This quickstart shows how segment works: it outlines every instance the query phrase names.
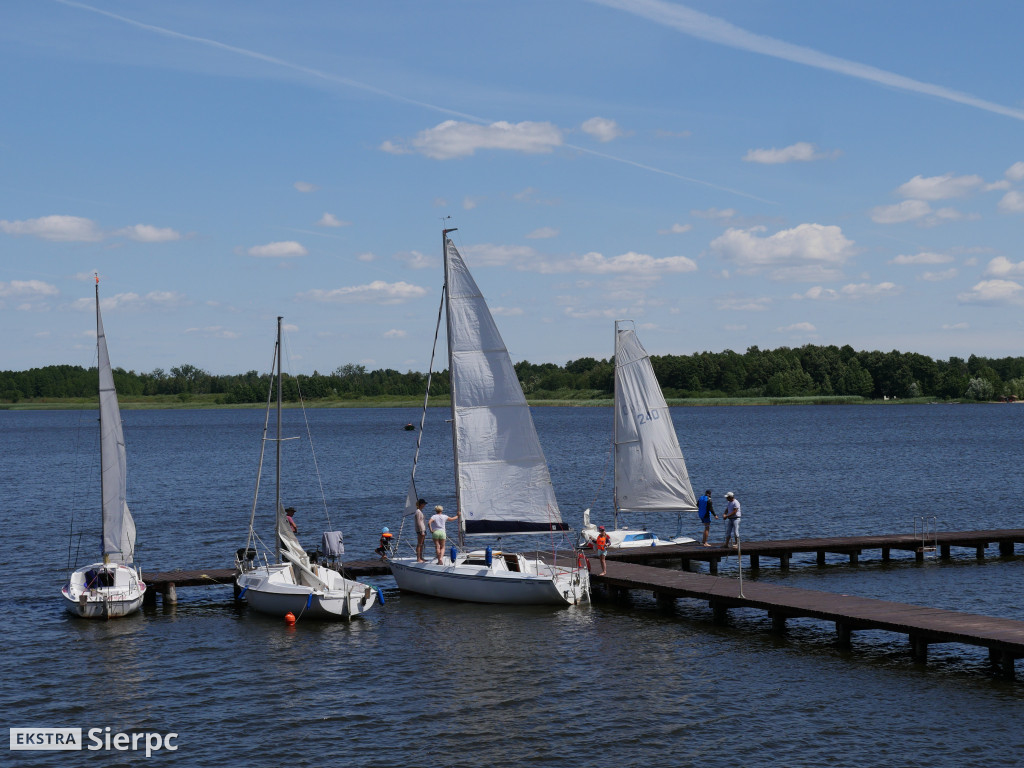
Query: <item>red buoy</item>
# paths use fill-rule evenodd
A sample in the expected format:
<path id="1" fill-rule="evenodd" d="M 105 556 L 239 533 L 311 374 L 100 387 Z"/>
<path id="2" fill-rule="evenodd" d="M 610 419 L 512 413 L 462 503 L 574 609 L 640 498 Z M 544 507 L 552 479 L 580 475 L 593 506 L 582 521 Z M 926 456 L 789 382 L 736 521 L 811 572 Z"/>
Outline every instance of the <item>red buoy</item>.
<path id="1" fill-rule="evenodd" d="M 294 614 L 290 612 L 287 612 L 284 617 L 286 623 L 293 626 L 296 622 L 296 618 Z"/>

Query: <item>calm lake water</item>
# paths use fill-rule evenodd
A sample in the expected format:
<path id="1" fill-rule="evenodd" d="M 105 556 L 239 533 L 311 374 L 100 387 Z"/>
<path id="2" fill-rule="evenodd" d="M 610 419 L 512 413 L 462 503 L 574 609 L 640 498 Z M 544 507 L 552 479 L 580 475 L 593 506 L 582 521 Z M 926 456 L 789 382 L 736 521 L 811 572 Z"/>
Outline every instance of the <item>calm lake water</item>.
<path id="1" fill-rule="evenodd" d="M 98 443 L 95 412 L 0 412 L 4 448 L 0 487 L 6 543 L 0 551 L 4 652 L 0 657 L 0 708 L 9 727 L 73 727 L 178 733 L 178 751 L 156 753 L 151 764 L 191 766 L 474 766 L 491 764 L 535 766 L 1017 766 L 1024 760 L 1024 680 L 1007 681 L 990 674 L 984 649 L 933 645 L 927 665 L 910 662 L 904 637 L 878 632 L 855 633 L 853 651 L 837 650 L 833 626 L 809 620 L 791 620 L 786 636 L 774 636 L 763 612 L 734 611 L 729 626 L 715 626 L 705 603 L 681 600 L 667 610 L 646 596 L 567 609 L 493 607 L 457 604 L 397 593 L 391 578 L 378 578 L 388 603 L 349 625 L 302 622 L 293 628 L 233 605 L 230 587 L 182 588 L 176 608 L 157 606 L 131 618 L 107 623 L 75 619 L 64 612 L 59 593 L 69 558 L 69 531 L 81 564 L 98 556 Z M 1024 527 L 1024 406 L 677 407 L 672 413 L 696 491 L 713 487 L 718 508 L 729 489 L 742 501 L 744 540 L 913 531 L 916 515 L 935 516 L 940 530 Z M 138 560 L 148 570 L 231 567 L 233 551 L 245 543 L 264 415 L 260 410 L 132 411 L 122 413 L 128 450 L 129 500 L 138 528 Z M 414 409 L 308 410 L 307 415 L 327 503 L 321 501 L 312 455 L 304 440 L 286 442 L 283 500 L 299 509 L 300 538 L 312 548 L 326 527 L 343 529 L 350 559 L 370 559 L 382 525 L 398 528 L 416 436 L 400 427 L 420 417 Z M 770 560 L 757 579 L 1024 620 L 1024 557 L 998 558 L 993 548 L 983 564 L 961 549 L 949 564 L 900 556 L 884 567 L 872 551 L 854 568 L 841 559 L 817 569 L 811 554 L 783 575 Z M 578 528 L 584 506 L 598 523 L 611 520 L 610 408 L 540 408 L 533 412 L 565 519 Z M 444 409 L 430 409 L 418 479 L 420 494 L 453 510 L 450 433 Z M 7 752 L 5 766 L 148 765 L 140 753 Z M 306 434 L 302 411 L 286 411 L 286 435 Z M 257 518 L 268 541 L 272 514 L 263 503 Z M 673 534 L 676 520 L 647 520 L 654 530 Z M 525 549 L 561 543 L 533 538 L 520 543 Z M 265 482 L 260 499 L 272 502 L 273 488 Z M 719 572 L 735 578 L 734 559 Z M 696 515 L 685 528 L 697 536 Z"/>

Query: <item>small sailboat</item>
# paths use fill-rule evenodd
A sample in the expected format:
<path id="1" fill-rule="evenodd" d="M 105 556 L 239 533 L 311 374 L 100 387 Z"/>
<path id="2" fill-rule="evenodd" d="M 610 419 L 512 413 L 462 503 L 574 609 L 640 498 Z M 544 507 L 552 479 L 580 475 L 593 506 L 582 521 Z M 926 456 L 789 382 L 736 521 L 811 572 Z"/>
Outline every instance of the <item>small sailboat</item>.
<path id="1" fill-rule="evenodd" d="M 695 543 L 695 539 L 681 535 L 683 513 L 697 513 L 696 501 L 670 413 L 648 355 L 638 339 L 632 321 L 615 321 L 615 353 L 613 449 L 614 473 L 614 527 L 608 531 L 609 549 Z M 670 539 L 662 539 L 649 530 L 619 526 L 619 513 L 677 514 L 678 534 Z M 585 546 L 595 541 L 600 530 L 590 522 L 589 509 L 584 511 L 584 526 L 581 532 L 581 544 Z"/>
<path id="2" fill-rule="evenodd" d="M 74 571 L 62 589 L 66 609 L 74 615 L 89 618 L 115 618 L 128 615 L 140 609 L 146 589 L 140 570 L 133 565 L 136 534 L 136 528 L 126 500 L 126 451 L 117 396 L 101 316 L 97 274 L 95 287 L 96 297 L 97 350 L 101 468 L 102 520 L 102 561 L 85 566 Z"/>
<path id="3" fill-rule="evenodd" d="M 455 479 L 460 546 L 447 551 L 441 562 L 418 562 L 415 557 L 389 559 L 394 578 L 402 590 L 457 600 L 487 603 L 572 605 L 589 598 L 589 576 L 582 556 L 565 566 L 523 553 L 486 550 L 463 551 L 464 536 L 484 535 L 547 534 L 568 530 L 561 518 L 544 455 L 514 367 L 484 299 L 463 260 L 444 229 L 443 236 L 445 283 L 442 299 L 446 311 Z M 413 509 L 417 498 L 414 461 L 406 510 Z"/>
<path id="4" fill-rule="evenodd" d="M 275 353 L 276 381 L 276 437 L 270 440 L 276 444 L 276 486 L 275 503 L 276 515 L 274 561 L 270 563 L 267 551 L 261 552 L 256 547 L 258 539 L 254 526 L 264 454 L 262 447 L 252 508 L 247 545 L 236 553 L 236 597 L 247 601 L 250 607 L 263 613 L 283 617 L 290 612 L 295 618 L 336 619 L 350 619 L 371 609 L 380 595 L 378 588 L 344 577 L 340 570 L 313 561 L 297 539 L 292 522 L 281 501 L 281 450 L 284 439 L 281 432 L 282 379 L 281 317 L 278 317 Z M 330 557 L 343 553 L 341 534 L 337 530 L 324 533 L 324 544 Z M 271 406 L 271 397 L 269 392 L 262 445 L 266 446 Z"/>

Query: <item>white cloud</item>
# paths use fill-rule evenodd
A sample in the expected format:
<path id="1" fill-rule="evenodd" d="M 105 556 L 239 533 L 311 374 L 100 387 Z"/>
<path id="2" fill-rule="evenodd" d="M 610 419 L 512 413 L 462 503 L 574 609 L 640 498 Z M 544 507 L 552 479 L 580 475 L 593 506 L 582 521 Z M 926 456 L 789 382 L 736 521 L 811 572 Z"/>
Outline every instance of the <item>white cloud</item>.
<path id="1" fill-rule="evenodd" d="M 758 233 L 765 231 L 765 227 L 756 227 L 749 230 L 729 229 L 710 243 L 710 250 L 724 260 L 736 264 L 740 271 L 754 273 L 768 269 L 771 279 L 807 281 L 834 279 L 839 276 L 839 269 L 854 253 L 854 243 L 846 238 L 838 225 L 801 224 L 792 229 L 780 231 L 767 237 L 761 237 Z"/>
<path id="2" fill-rule="evenodd" d="M 172 228 L 158 228 L 151 225 L 139 224 L 133 226 L 124 228 L 117 230 L 114 234 L 127 237 L 138 242 L 169 242 L 181 239 L 181 234 Z"/>
<path id="3" fill-rule="evenodd" d="M 320 188 L 316 185 L 308 182 L 298 181 L 293 184 L 293 188 L 302 193 L 312 193 Z"/>
<path id="4" fill-rule="evenodd" d="M 1016 182 L 1024 181 L 1024 161 L 1018 161 L 1008 168 L 1004 175 L 1010 180 Z"/>
<path id="5" fill-rule="evenodd" d="M 364 262 L 371 262 L 376 259 L 376 255 L 371 252 L 364 252 L 357 256 L 358 260 Z"/>
<path id="6" fill-rule="evenodd" d="M 186 301 L 186 297 L 182 294 L 171 291 L 152 291 L 143 296 L 131 291 L 101 298 L 100 304 L 103 310 L 130 309 L 134 310 L 155 307 L 169 308 L 183 305 Z M 87 311 L 96 309 L 94 299 L 88 298 L 79 298 L 72 303 L 72 307 L 77 310 Z"/>
<path id="7" fill-rule="evenodd" d="M 103 239 L 104 235 L 90 219 L 63 215 L 52 215 L 33 219 L 17 221 L 0 220 L 0 230 L 11 235 L 29 235 L 56 242 L 97 242 Z"/>
<path id="8" fill-rule="evenodd" d="M 1020 213 L 1024 212 L 1024 194 L 1015 190 L 1011 190 L 1005 194 L 998 204 L 998 209 L 1003 212 L 1008 213 Z"/>
<path id="9" fill-rule="evenodd" d="M 476 208 L 478 204 L 478 200 L 467 196 L 463 198 L 462 207 L 465 210 L 472 210 Z"/>
<path id="10" fill-rule="evenodd" d="M 351 222 L 340 220 L 333 214 L 325 212 L 322 216 L 316 223 L 318 226 L 335 228 L 339 227 L 350 226 Z"/>
<path id="11" fill-rule="evenodd" d="M 902 254 L 897 256 L 889 262 L 890 264 L 903 265 L 932 265 L 948 263 L 953 261 L 953 257 L 948 255 L 929 252 L 920 252 L 916 254 Z"/>
<path id="12" fill-rule="evenodd" d="M 515 124 L 502 121 L 484 125 L 448 120 L 431 129 L 423 130 L 410 142 L 412 149 L 428 157 L 444 160 L 473 155 L 478 150 L 486 149 L 516 151 L 529 154 L 548 153 L 563 143 L 562 133 L 555 125 L 545 122 L 522 122 Z M 397 154 L 394 144 L 387 148 L 382 145 L 382 149 Z"/>
<path id="13" fill-rule="evenodd" d="M 870 217 L 875 223 L 884 224 L 901 223 L 922 218 L 933 212 L 929 204 L 921 200 L 906 200 L 898 204 L 886 206 L 877 206 L 871 210 Z"/>
<path id="14" fill-rule="evenodd" d="M 493 316 L 522 316 L 524 313 L 523 309 L 518 307 L 495 307 L 490 310 Z"/>
<path id="15" fill-rule="evenodd" d="M 926 271 L 920 275 L 920 280 L 931 282 L 937 282 L 951 279 L 957 276 L 958 272 L 956 268 L 951 268 L 946 270 L 938 272 Z"/>
<path id="16" fill-rule="evenodd" d="M 379 145 L 379 149 L 387 153 L 395 155 L 406 155 L 414 153 L 410 149 L 389 140 L 386 140 Z"/>
<path id="17" fill-rule="evenodd" d="M 559 230 L 552 227 L 541 227 L 526 235 L 526 239 L 547 239 L 557 237 L 559 234 Z"/>
<path id="18" fill-rule="evenodd" d="M 961 323 L 949 324 L 943 324 L 940 329 L 947 330 L 963 330 L 969 328 L 969 324 L 965 322 L 959 322 Z"/>
<path id="19" fill-rule="evenodd" d="M 999 256 L 992 259 L 987 266 L 984 273 L 987 276 L 1003 277 L 1014 276 L 1024 276 L 1024 262 L 1013 263 L 1004 256 Z"/>
<path id="20" fill-rule="evenodd" d="M 240 338 L 241 334 L 237 332 L 226 329 L 222 326 L 208 326 L 202 328 L 196 327 L 185 329 L 185 334 L 196 334 L 206 338 L 236 339 Z"/>
<path id="21" fill-rule="evenodd" d="M 876 300 L 887 297 L 899 295 L 903 289 L 891 282 L 884 282 L 873 285 L 869 283 L 849 284 L 844 286 L 840 289 L 840 293 L 844 298 L 848 298 L 854 300 Z"/>
<path id="22" fill-rule="evenodd" d="M 625 134 L 618 124 L 613 120 L 600 117 L 593 117 L 584 122 L 581 126 L 582 130 L 599 141 L 605 143 L 609 142 Z"/>
<path id="23" fill-rule="evenodd" d="M 8 283 L 0 281 L 0 297 L 9 298 L 35 298 L 58 295 L 59 291 L 55 286 L 38 280 L 20 281 L 14 280 Z"/>
<path id="24" fill-rule="evenodd" d="M 773 299 L 768 297 L 756 298 L 732 297 L 722 297 L 715 300 L 716 305 L 719 310 L 730 311 L 765 311 L 769 309 Z"/>
<path id="25" fill-rule="evenodd" d="M 723 326 L 724 330 L 731 331 L 747 331 L 747 324 L 728 324 Z"/>
<path id="26" fill-rule="evenodd" d="M 408 267 L 412 269 L 421 269 L 433 267 L 435 262 L 432 258 L 418 251 L 410 251 L 406 252 L 399 252 L 394 255 L 395 260 L 402 262 Z"/>
<path id="27" fill-rule="evenodd" d="M 704 210 L 691 210 L 690 214 L 698 218 L 709 219 L 727 219 L 735 217 L 737 213 L 735 209 L 720 209 L 714 207 Z"/>
<path id="28" fill-rule="evenodd" d="M 326 303 L 374 303 L 388 305 L 422 297 L 429 292 L 425 288 L 401 281 L 394 283 L 388 283 L 378 280 L 365 285 L 343 287 L 329 290 L 317 289 L 296 295 L 299 300 L 309 300 Z"/>
<path id="29" fill-rule="evenodd" d="M 404 338 L 407 336 L 407 332 L 405 330 L 395 329 L 391 329 L 382 334 L 386 338 Z"/>
<path id="30" fill-rule="evenodd" d="M 1010 280 L 995 279 L 979 282 L 969 291 L 958 294 L 957 298 L 961 303 L 970 304 L 1009 305 L 1019 305 L 1024 304 L 1024 288 L 1018 283 Z"/>
<path id="31" fill-rule="evenodd" d="M 793 294 L 791 298 L 798 300 L 806 299 L 813 300 L 835 300 L 840 298 L 839 294 L 836 290 L 820 286 L 816 286 L 809 289 L 804 294 Z"/>
<path id="32" fill-rule="evenodd" d="M 251 247 L 248 251 L 249 256 L 272 258 L 289 258 L 307 255 L 308 251 L 299 243 L 294 241 L 282 241 L 269 243 L 265 245 Z"/>
<path id="33" fill-rule="evenodd" d="M 896 189 L 897 193 L 904 197 L 932 201 L 944 199 L 964 197 L 976 191 L 984 186 L 984 180 L 978 175 L 968 175 L 956 177 L 951 174 L 946 174 L 941 176 L 929 177 L 916 176 Z"/>
<path id="34" fill-rule="evenodd" d="M 605 309 L 596 309 L 580 310 L 573 307 L 567 307 L 563 310 L 565 315 L 572 318 L 588 320 L 593 319 L 615 319 L 620 318 L 629 313 L 628 310 L 619 308 Z"/>
<path id="35" fill-rule="evenodd" d="M 519 271 L 536 272 L 543 274 L 563 274 L 577 272 L 587 274 L 618 274 L 633 277 L 655 278 L 664 273 L 683 273 L 696 271 L 698 267 L 694 261 L 684 256 L 656 258 L 646 254 L 631 252 L 608 258 L 598 252 L 589 252 L 581 256 L 556 258 L 543 255 L 530 246 L 507 246 L 487 244 L 478 244 L 461 249 L 474 263 L 487 266 L 511 265 Z"/>
<path id="36" fill-rule="evenodd" d="M 778 164 L 794 162 L 806 162 L 824 158 L 826 155 L 817 151 L 816 145 L 806 142 L 800 142 L 781 149 L 776 148 L 768 149 L 750 149 L 742 160 L 749 162 L 764 164 Z"/>
<path id="37" fill-rule="evenodd" d="M 658 230 L 658 234 L 682 234 L 688 232 L 693 228 L 692 224 L 688 224 L 682 225 L 678 223 L 674 223 L 670 228 Z"/>
<path id="38" fill-rule="evenodd" d="M 815 333 L 817 329 L 814 325 L 808 322 L 799 322 L 786 326 L 777 328 L 777 332 L 788 332 L 811 333 Z"/>

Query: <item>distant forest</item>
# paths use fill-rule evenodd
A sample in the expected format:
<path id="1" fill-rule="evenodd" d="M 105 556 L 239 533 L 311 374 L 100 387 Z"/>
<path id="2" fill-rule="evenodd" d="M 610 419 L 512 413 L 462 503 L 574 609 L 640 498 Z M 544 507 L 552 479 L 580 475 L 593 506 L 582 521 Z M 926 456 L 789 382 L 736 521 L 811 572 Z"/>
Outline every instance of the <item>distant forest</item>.
<path id="1" fill-rule="evenodd" d="M 920 397 L 985 401 L 1009 397 L 1024 398 L 1024 357 L 994 359 L 975 356 L 937 360 L 917 353 L 858 351 L 848 347 L 806 345 L 799 348 L 782 347 L 771 351 L 750 347 L 744 352 L 703 352 L 691 355 L 652 356 L 652 363 L 667 399 L 756 397 L 855 396 L 872 399 Z M 119 394 L 129 396 L 172 395 L 186 401 L 194 395 L 213 395 L 222 404 L 263 402 L 267 397 L 269 376 L 255 371 L 232 375 L 214 375 L 186 363 L 166 371 L 158 368 L 145 374 L 116 368 L 113 375 Z M 345 364 L 328 374 L 285 376 L 283 390 L 285 400 L 312 399 L 356 400 L 365 397 L 398 396 L 413 398 L 422 396 L 427 374 L 386 369 L 367 371 L 364 365 Z M 561 365 L 523 361 L 514 365 L 525 392 L 530 399 L 609 399 L 613 392 L 613 361 L 585 357 Z M 0 371 L 0 400 L 10 402 L 35 398 L 86 398 L 96 396 L 96 369 L 58 364 L 22 372 Z M 432 395 L 448 395 L 449 381 L 447 370 L 433 374 Z"/>

